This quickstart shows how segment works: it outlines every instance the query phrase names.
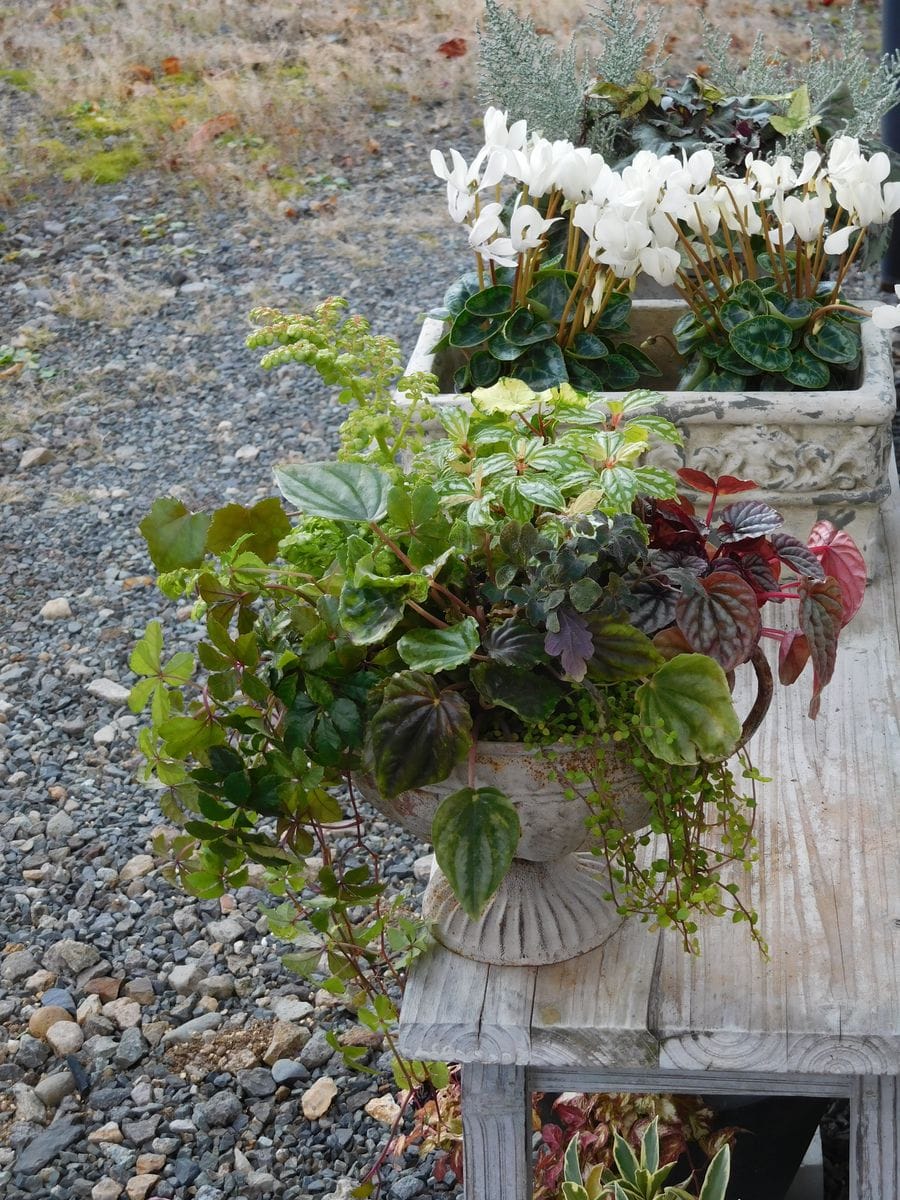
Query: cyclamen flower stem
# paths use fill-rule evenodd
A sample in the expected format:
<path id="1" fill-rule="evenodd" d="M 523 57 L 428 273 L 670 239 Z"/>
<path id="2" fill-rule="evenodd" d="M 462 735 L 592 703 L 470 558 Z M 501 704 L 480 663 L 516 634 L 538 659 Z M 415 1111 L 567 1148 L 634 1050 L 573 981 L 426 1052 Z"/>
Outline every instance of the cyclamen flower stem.
<path id="1" fill-rule="evenodd" d="M 863 228 L 860 232 L 852 249 L 842 263 L 831 294 L 829 297 L 829 303 L 833 305 L 837 300 L 841 287 L 850 267 L 857 256 L 865 240 L 867 229 Z"/>
<path id="2" fill-rule="evenodd" d="M 735 200 L 733 193 L 725 180 L 720 178 L 719 180 L 729 197 L 733 211 L 740 227 L 740 235 L 742 250 L 750 279 L 755 281 L 757 277 L 756 263 L 751 241 L 744 217 L 743 212 Z"/>
<path id="3" fill-rule="evenodd" d="M 701 217 L 699 207 L 695 202 L 694 207 L 702 231 L 702 235 L 708 256 L 708 262 L 715 264 L 715 275 L 711 274 L 713 285 L 721 300 L 726 300 L 726 293 L 721 289 L 720 280 L 722 272 L 718 267 L 722 260 L 718 252 L 714 247 Z"/>
<path id="4" fill-rule="evenodd" d="M 773 269 L 773 274 L 778 275 L 778 270 L 776 263 L 780 263 L 781 273 L 780 284 L 787 294 L 789 298 L 793 298 L 793 291 L 790 273 L 787 263 L 783 241 L 779 243 L 778 254 L 776 255 L 771 236 L 765 204 L 761 204 L 759 209 L 765 241 L 770 262 Z"/>
<path id="5" fill-rule="evenodd" d="M 586 247 L 581 260 L 575 282 L 568 297 L 561 316 L 556 341 L 561 347 L 564 343 L 566 335 L 566 324 L 584 276 L 591 264 L 589 249 Z"/>

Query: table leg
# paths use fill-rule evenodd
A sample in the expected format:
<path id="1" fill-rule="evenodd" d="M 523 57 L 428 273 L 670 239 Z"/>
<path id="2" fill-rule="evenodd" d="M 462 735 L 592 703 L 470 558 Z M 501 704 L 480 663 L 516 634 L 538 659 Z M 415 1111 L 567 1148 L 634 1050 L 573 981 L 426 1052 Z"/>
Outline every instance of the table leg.
<path id="1" fill-rule="evenodd" d="M 470 1063 L 462 1067 L 462 1116 L 464 1139 L 465 1200 L 531 1200 L 533 1187 L 531 1109 L 524 1068 Z"/>
<path id="2" fill-rule="evenodd" d="M 900 1079 L 896 1076 L 859 1076 L 853 1081 L 850 1106 L 850 1200 L 900 1200 Z"/>

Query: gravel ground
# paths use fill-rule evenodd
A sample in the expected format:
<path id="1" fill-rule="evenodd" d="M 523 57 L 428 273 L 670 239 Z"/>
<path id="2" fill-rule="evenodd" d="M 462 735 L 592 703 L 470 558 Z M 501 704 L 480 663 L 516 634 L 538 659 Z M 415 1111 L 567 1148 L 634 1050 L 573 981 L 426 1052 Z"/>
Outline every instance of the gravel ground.
<path id="1" fill-rule="evenodd" d="M 197 902 L 165 883 L 148 853 L 160 819 L 153 795 L 135 781 L 134 719 L 124 704 L 130 647 L 148 620 L 162 611 L 169 638 L 195 633 L 175 607 L 158 596 L 137 524 L 157 495 L 168 491 L 199 507 L 233 499 L 246 503 L 270 491 L 271 465 L 286 455 L 322 457 L 333 448 L 339 416 L 323 390 L 297 370 L 264 375 L 243 345 L 247 310 L 259 303 L 305 306 L 337 292 L 411 349 L 418 315 L 438 300 L 462 253 L 426 164 L 430 145 L 464 144 L 465 114 L 442 104 L 419 112 L 415 128 L 389 110 L 373 119 L 379 153 L 336 157 L 335 172 L 349 182 L 310 198 L 295 222 L 218 209 L 171 177 L 145 178 L 106 190 L 74 191 L 51 185 L 6 215 L 0 250 L 6 320 L 0 341 L 33 347 L 39 368 L 0 383 L 0 546 L 0 947 L 0 1192 L 6 1197 L 112 1200 L 345 1197 L 343 1181 L 371 1159 L 386 1131 L 364 1108 L 388 1089 L 387 1076 L 349 1075 L 317 1029 L 352 1030 L 352 1016 L 284 971 L 251 887 L 221 902 Z M 385 1193 L 396 1200 L 454 1194 L 452 1177 L 439 1186 L 414 1151 L 386 1176 Z M 383 825 L 392 876 L 412 888 L 418 848 Z M 337 1094 L 325 1116 L 308 1121 L 300 1105 L 311 1084 L 332 1078 Z M 28 98 L 0 85 L 0 118 L 9 130 L 31 118 Z M 44 1040 L 51 1005 L 78 1017 Z"/>

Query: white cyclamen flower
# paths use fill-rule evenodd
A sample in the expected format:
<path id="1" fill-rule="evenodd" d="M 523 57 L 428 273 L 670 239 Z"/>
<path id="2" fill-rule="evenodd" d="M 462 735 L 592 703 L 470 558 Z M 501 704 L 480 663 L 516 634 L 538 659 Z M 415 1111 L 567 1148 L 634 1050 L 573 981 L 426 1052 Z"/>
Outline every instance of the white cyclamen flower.
<path id="1" fill-rule="evenodd" d="M 900 327 L 900 305 L 890 305 L 884 304 L 875 306 L 872 311 L 871 318 L 874 325 L 882 329 L 891 329 Z M 900 285 L 894 285 L 895 294 L 900 300 Z"/>
<path id="2" fill-rule="evenodd" d="M 501 216 L 502 204 L 494 202 L 483 206 L 470 231 L 469 238 L 469 246 L 484 259 L 494 261 L 500 265 L 514 267 L 516 263 L 512 245 L 508 238 L 501 236 L 505 231 Z"/>
<path id="3" fill-rule="evenodd" d="M 640 252 L 639 260 L 642 270 L 662 286 L 671 286 L 675 281 L 681 260 L 678 251 L 672 248 L 650 246 Z"/>
<path id="4" fill-rule="evenodd" d="M 482 190 L 493 187 L 504 178 L 506 164 L 504 152 L 492 152 L 486 145 L 478 154 L 471 165 L 467 164 L 460 153 L 454 149 L 449 150 L 453 167 L 448 166 L 443 153 L 436 149 L 431 150 L 430 160 L 435 176 L 446 181 L 448 207 L 452 219 L 459 224 L 466 219 L 474 207 L 474 194 Z"/>
<path id="5" fill-rule="evenodd" d="M 804 198 L 797 196 L 789 196 L 785 198 L 778 214 L 782 222 L 793 226 L 798 237 L 803 241 L 809 243 L 817 240 L 825 222 L 825 205 L 821 198 L 815 195 Z"/>
<path id="6" fill-rule="evenodd" d="M 490 106 L 485 112 L 483 121 L 485 144 L 493 149 L 497 148 L 515 151 L 523 149 L 527 140 L 527 124 L 524 119 L 514 122 L 512 126 L 508 126 L 508 113 Z"/>
<path id="7" fill-rule="evenodd" d="M 849 224 L 839 229 L 832 231 L 825 239 L 823 244 L 825 253 L 831 255 L 840 255 L 848 251 L 850 238 L 854 232 L 858 231 L 859 225 Z"/>

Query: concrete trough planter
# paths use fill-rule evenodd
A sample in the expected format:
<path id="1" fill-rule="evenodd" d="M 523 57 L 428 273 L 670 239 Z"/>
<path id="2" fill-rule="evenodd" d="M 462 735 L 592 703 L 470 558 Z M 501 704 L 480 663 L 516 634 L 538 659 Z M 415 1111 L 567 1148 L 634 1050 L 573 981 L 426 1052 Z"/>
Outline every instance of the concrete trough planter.
<path id="1" fill-rule="evenodd" d="M 664 372 L 662 378 L 646 381 L 664 397 L 660 411 L 677 424 L 684 438 L 683 448 L 667 447 L 653 454 L 652 462 L 673 469 L 682 465 L 705 471 L 710 475 L 729 474 L 757 481 L 760 497 L 783 514 L 787 530 L 804 539 L 815 520 L 826 518 L 851 533 L 866 557 L 871 574 L 878 569 L 879 508 L 890 495 L 889 469 L 892 458 L 891 424 L 896 405 L 889 336 L 866 321 L 862 326 L 863 353 L 858 387 L 842 390 L 759 392 L 676 391 L 679 368 L 673 348 L 660 337 L 669 333 L 686 306 L 680 301 L 636 300 L 632 310 L 631 329 L 636 345 L 651 337 L 660 338 L 649 352 Z M 461 353 L 450 348 L 435 355 L 433 349 L 445 330 L 442 322 L 426 318 L 407 370 L 435 372 L 443 388 L 449 385 Z M 467 398 L 446 391 L 436 398 L 436 406 L 465 404 Z"/>

